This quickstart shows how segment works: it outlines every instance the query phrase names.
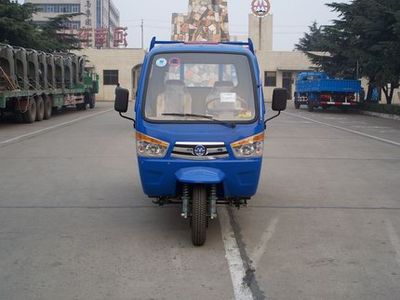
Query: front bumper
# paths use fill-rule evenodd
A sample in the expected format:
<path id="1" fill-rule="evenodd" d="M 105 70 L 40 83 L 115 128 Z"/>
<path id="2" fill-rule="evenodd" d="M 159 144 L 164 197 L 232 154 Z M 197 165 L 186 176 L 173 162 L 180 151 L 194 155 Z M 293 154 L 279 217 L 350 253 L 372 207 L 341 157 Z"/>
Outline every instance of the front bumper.
<path id="1" fill-rule="evenodd" d="M 179 183 L 198 184 L 217 184 L 222 187 L 221 190 L 223 198 L 247 198 L 251 197 L 256 193 L 259 181 L 262 163 L 262 159 L 230 160 L 200 161 L 202 162 L 170 159 L 154 159 L 139 157 L 139 168 L 142 185 L 145 194 L 151 197 L 176 197 Z M 209 172 L 202 172 L 205 170 Z"/>

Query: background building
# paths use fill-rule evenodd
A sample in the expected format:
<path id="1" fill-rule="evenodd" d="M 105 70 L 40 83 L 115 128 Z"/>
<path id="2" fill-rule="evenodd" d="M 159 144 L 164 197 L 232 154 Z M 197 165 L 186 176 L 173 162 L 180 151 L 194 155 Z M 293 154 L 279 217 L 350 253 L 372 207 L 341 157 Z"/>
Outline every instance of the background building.
<path id="1" fill-rule="evenodd" d="M 94 47 L 98 48 L 118 46 L 120 44 L 114 42 L 115 40 L 122 41 L 124 37 L 124 33 L 121 34 L 118 30 L 120 28 L 120 15 L 118 10 L 111 0 L 27 0 L 26 1 L 38 6 L 39 12 L 35 14 L 33 20 L 37 23 L 44 23 L 50 18 L 55 17 L 61 14 L 65 14 L 82 13 L 82 15 L 73 17 L 72 21 L 65 23 L 66 27 L 81 38 L 83 47 Z"/>
<path id="2" fill-rule="evenodd" d="M 130 91 L 130 98 L 134 99 L 136 93 L 141 67 L 145 54 L 145 50 L 141 49 L 134 49 L 124 48 L 104 49 L 100 50 L 98 49 L 88 48 L 75 52 L 79 55 L 85 55 L 88 59 L 88 67 L 93 67 L 99 76 L 99 92 L 97 96 L 97 100 L 102 101 L 109 101 L 115 99 L 115 90 L 117 83 Z"/>
<path id="3" fill-rule="evenodd" d="M 274 89 L 278 87 L 286 88 L 289 92 L 291 98 L 294 96 L 295 82 L 298 73 L 315 69 L 315 67 L 304 53 L 299 51 L 273 51 L 273 15 L 269 14 L 262 18 L 257 17 L 252 14 L 249 14 L 249 34 L 248 38 L 252 39 L 260 67 L 262 80 L 264 88 L 264 95 L 269 103 L 272 99 L 272 94 Z"/>

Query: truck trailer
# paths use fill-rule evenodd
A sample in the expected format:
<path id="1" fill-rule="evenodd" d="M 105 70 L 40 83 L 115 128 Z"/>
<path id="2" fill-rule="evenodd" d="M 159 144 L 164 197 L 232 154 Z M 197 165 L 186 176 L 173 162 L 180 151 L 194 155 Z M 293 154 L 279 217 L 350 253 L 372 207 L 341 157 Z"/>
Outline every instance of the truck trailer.
<path id="1" fill-rule="evenodd" d="M 327 74 L 322 72 L 304 72 L 297 75 L 295 95 L 295 108 L 299 109 L 301 105 L 307 105 L 309 111 L 313 111 L 314 108 L 322 107 L 324 109 L 331 107 L 338 107 L 344 110 L 350 107 L 357 107 L 359 103 L 357 96 L 361 93 L 361 81 L 357 80 L 333 79 L 329 78 Z"/>
<path id="2" fill-rule="evenodd" d="M 86 68 L 86 61 L 85 57 L 69 53 L 48 53 L 31 49 L 27 49 L 19 47 L 15 47 L 5 44 L 0 44 L 0 114 L 11 113 L 22 116 L 23 121 L 27 123 L 31 123 L 51 118 L 52 112 L 68 106 L 74 106 L 79 110 L 85 110 L 88 105 L 91 109 L 95 107 L 95 94 L 98 93 L 98 76 L 93 69 Z"/>

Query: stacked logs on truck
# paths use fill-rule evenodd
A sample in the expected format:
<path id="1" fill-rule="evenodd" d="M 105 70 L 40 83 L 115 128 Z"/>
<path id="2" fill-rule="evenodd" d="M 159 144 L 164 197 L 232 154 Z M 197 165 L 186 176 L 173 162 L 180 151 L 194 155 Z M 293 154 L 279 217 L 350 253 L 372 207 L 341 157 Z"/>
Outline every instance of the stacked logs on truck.
<path id="1" fill-rule="evenodd" d="M 19 47 L 14 47 L 4 44 L 0 44 L 0 113 L 12 113 L 21 117 L 25 122 L 30 123 L 50 118 L 53 111 L 57 111 L 68 106 L 73 106 L 80 110 L 84 110 L 88 106 L 94 109 L 95 101 L 95 94 L 98 90 L 98 76 L 92 71 L 85 70 L 85 58 L 71 53 L 48 53 L 31 49 L 27 49 Z"/>
<path id="2" fill-rule="evenodd" d="M 85 65 L 85 58 L 69 53 L 47 53 L 30 49 L 26 49 L 19 47 L 13 47 L 4 44 L 0 44 L 0 91 L 9 90 L 36 90 L 59 89 L 71 89 L 78 84 L 83 82 L 83 76 Z"/>

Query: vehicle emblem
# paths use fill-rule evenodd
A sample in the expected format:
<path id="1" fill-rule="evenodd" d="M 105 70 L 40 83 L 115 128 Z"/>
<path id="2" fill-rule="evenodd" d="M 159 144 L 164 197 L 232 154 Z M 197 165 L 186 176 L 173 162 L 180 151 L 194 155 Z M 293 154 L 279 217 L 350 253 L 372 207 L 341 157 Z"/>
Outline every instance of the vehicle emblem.
<path id="1" fill-rule="evenodd" d="M 271 6 L 269 0 L 253 0 L 252 3 L 251 8 L 252 6 L 252 12 L 255 16 L 260 17 L 265 17 L 269 12 L 271 8 Z"/>
<path id="2" fill-rule="evenodd" d="M 201 145 L 196 145 L 193 150 L 193 154 L 196 156 L 205 156 L 207 152 L 207 150 L 205 146 Z"/>

